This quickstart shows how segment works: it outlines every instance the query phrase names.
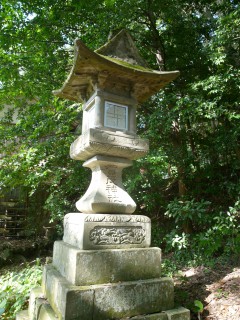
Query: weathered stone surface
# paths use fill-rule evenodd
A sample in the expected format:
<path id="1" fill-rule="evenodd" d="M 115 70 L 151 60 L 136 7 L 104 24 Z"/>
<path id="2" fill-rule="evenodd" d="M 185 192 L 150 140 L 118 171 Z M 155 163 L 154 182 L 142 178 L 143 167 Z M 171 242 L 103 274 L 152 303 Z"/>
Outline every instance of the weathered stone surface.
<path id="1" fill-rule="evenodd" d="M 86 320 L 92 319 L 93 306 L 94 300 L 94 290 L 89 287 L 79 287 L 71 285 L 66 279 L 62 277 L 58 271 L 50 265 L 46 265 L 44 269 L 43 278 L 43 291 L 49 302 L 52 308 L 57 315 L 61 320 L 73 320 L 77 319 Z"/>
<path id="2" fill-rule="evenodd" d="M 155 279 L 121 283 L 112 285 L 100 286 L 95 288 L 94 314 L 92 318 L 97 320 L 116 319 L 120 319 L 125 316 L 131 317 L 135 315 L 152 313 L 173 308 L 174 301 L 173 300 L 173 286 L 172 279 L 168 278 L 161 278 L 159 279 Z"/>
<path id="3" fill-rule="evenodd" d="M 130 281 L 142 279 L 160 278 L 161 274 L 161 249 L 157 248 L 142 248 L 102 250 L 80 250 L 61 241 L 56 241 L 54 244 L 53 257 L 53 264 L 57 269 L 68 281 L 74 285 L 88 285 L 108 283 L 123 281 Z"/>
<path id="4" fill-rule="evenodd" d="M 151 221 L 147 216 L 133 215 L 121 215 L 99 214 L 68 213 L 64 219 L 64 234 L 63 241 L 80 249 L 91 249 L 96 250 L 100 249 L 133 248 L 141 248 L 150 247 L 151 239 Z"/>
<path id="5" fill-rule="evenodd" d="M 122 181 L 122 169 L 132 165 L 131 161 L 127 159 L 114 157 L 101 156 L 97 155 L 84 163 L 83 166 L 86 167 L 91 168 L 92 172 L 92 179 L 89 188 L 80 200 L 76 204 L 77 209 L 81 212 L 86 213 L 109 213 L 130 214 L 134 212 L 136 208 L 136 204 L 135 203 L 125 190 Z"/>
<path id="6" fill-rule="evenodd" d="M 24 310 L 19 312 L 18 312 L 16 316 L 16 320 L 30 320 L 28 313 L 28 310 Z"/>
<path id="7" fill-rule="evenodd" d="M 49 304 L 43 304 L 41 307 L 38 318 L 38 320 L 56 320 L 61 318 L 58 318 Z"/>
<path id="8" fill-rule="evenodd" d="M 80 319 L 87 320 L 91 319 L 95 320 L 118 319 L 125 317 L 129 317 L 142 314 L 154 313 L 173 308 L 173 281 L 169 278 L 165 278 L 144 280 L 125 282 L 121 282 L 112 284 L 85 286 L 73 286 L 61 276 L 51 265 L 45 267 L 43 282 L 43 290 L 53 309 L 61 319 L 66 320 Z"/>
<path id="9" fill-rule="evenodd" d="M 42 304 L 46 302 L 46 300 L 43 294 L 42 289 L 41 287 L 37 287 L 32 289 L 30 295 L 28 312 L 29 314 L 29 319 L 32 320 L 37 320 L 37 316 L 38 314 L 39 308 Z"/>
<path id="10" fill-rule="evenodd" d="M 131 320 L 190 320 L 190 311 L 187 309 L 180 307 L 181 308 L 171 309 L 173 310 L 164 311 L 160 313 L 151 314 L 141 315 L 134 317 L 131 318 Z M 123 318 L 120 320 L 127 320 L 130 318 Z"/>
<path id="11" fill-rule="evenodd" d="M 132 160 L 145 156 L 149 149 L 148 144 L 148 140 L 141 138 L 135 135 L 129 135 L 119 131 L 117 132 L 112 132 L 108 130 L 102 130 L 94 128 L 90 128 L 90 129 L 86 131 L 73 142 L 70 148 L 70 155 L 72 159 L 79 160 L 86 160 L 96 155 L 96 154 L 103 155 L 113 156 L 117 157 L 121 157 Z"/>

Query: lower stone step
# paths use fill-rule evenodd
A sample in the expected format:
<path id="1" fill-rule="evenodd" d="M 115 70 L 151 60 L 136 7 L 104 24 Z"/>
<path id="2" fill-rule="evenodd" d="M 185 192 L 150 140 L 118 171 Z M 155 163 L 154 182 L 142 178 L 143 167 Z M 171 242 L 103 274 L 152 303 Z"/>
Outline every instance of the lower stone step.
<path id="1" fill-rule="evenodd" d="M 60 315 L 59 318 L 45 298 L 44 300 L 42 291 L 40 287 L 33 289 L 31 293 L 30 298 L 29 310 L 20 311 L 17 315 L 16 320 L 61 320 L 65 318 Z M 127 320 L 190 320 L 190 311 L 180 306 L 179 308 L 167 310 L 161 312 L 149 314 L 139 315 L 131 317 L 117 318 L 114 317 L 114 319 Z M 87 314 L 73 319 L 91 319 L 98 320 L 100 319 L 105 320 L 109 320 L 113 318 L 107 314 L 103 315 L 93 315 L 92 319 Z"/>
<path id="2" fill-rule="evenodd" d="M 133 281 L 99 285 L 83 286 L 72 286 L 52 265 L 47 265 L 44 270 L 43 279 L 43 291 L 45 296 L 55 312 L 62 320 L 74 320 L 78 319 L 85 320 L 93 319 L 91 320 L 121 319 L 124 317 L 131 317 L 142 314 L 157 313 L 163 311 L 172 309 L 174 305 L 174 290 L 172 278 L 158 278 L 145 280 Z"/>
<path id="3" fill-rule="evenodd" d="M 182 307 L 174 309 L 173 309 L 166 311 L 164 311 L 160 313 L 140 315 L 134 317 L 128 318 L 123 318 L 120 320 L 190 320 L 190 312 L 189 310 Z"/>
<path id="4" fill-rule="evenodd" d="M 159 313 L 151 314 L 140 315 L 129 318 L 123 318 L 119 320 L 190 320 L 190 311 L 187 309 L 181 307 L 179 308 L 173 309 L 165 311 Z M 60 319 L 58 318 L 49 304 L 43 304 L 41 307 L 40 311 L 37 318 L 29 319 L 31 318 L 26 317 L 27 311 L 23 311 L 19 313 L 17 318 L 15 319 L 18 320 L 56 320 Z M 105 320 L 107 320 L 110 318 L 105 318 Z M 19 317 L 21 316 L 21 313 L 23 317 Z M 24 315 L 25 313 L 25 317 L 24 319 Z"/>

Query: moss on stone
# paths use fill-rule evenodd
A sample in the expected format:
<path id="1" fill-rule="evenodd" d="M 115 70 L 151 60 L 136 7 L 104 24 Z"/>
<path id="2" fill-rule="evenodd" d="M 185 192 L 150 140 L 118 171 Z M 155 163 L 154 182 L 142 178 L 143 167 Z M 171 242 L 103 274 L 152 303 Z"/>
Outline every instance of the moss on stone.
<path id="1" fill-rule="evenodd" d="M 122 60 L 118 58 L 111 57 L 99 54 L 102 57 L 115 63 L 128 68 L 138 70 L 138 71 L 151 72 L 153 73 L 157 71 L 155 71 L 149 68 L 144 67 L 139 65 L 134 65 L 126 61 Z"/>

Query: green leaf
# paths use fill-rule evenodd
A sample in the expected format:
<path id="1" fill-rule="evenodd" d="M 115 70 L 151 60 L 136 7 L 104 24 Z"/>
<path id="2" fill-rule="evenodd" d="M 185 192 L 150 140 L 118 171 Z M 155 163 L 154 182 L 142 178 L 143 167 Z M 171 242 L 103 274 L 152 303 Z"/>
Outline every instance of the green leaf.
<path id="1" fill-rule="evenodd" d="M 201 301 L 197 300 L 194 301 L 194 305 L 196 308 L 197 312 L 201 312 L 199 313 L 203 312 L 204 307 Z"/>

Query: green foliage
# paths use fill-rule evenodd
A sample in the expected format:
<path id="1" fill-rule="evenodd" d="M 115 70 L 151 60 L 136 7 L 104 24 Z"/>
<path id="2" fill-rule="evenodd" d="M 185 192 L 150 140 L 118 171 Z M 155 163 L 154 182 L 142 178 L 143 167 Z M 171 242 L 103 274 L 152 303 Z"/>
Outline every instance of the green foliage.
<path id="1" fill-rule="evenodd" d="M 16 313 L 23 309 L 27 307 L 27 304 L 30 292 L 32 288 L 40 285 L 42 272 L 42 267 L 38 258 L 33 266 L 28 265 L 20 271 L 10 271 L 6 273 L 0 277 L 0 315 L 2 320 L 12 320 L 16 318 Z"/>
<path id="2" fill-rule="evenodd" d="M 153 218 L 157 216 L 156 208 L 160 208 L 157 210 L 160 211 L 166 204 L 164 198 L 159 191 L 164 189 L 166 185 L 167 167 L 166 157 L 154 150 L 155 151 L 150 151 L 148 155 L 144 158 L 138 160 L 133 164 L 133 168 L 129 169 L 125 174 L 124 179 L 125 186 L 130 194 L 135 200 L 138 206 L 137 211 L 141 214 L 147 214 Z"/>
<path id="3" fill-rule="evenodd" d="M 178 263 L 178 261 L 173 261 L 173 259 L 164 258 L 161 265 L 162 271 L 163 276 L 171 277 L 179 271 L 181 267 Z"/>
<path id="4" fill-rule="evenodd" d="M 230 207 L 225 211 L 215 213 L 208 217 L 208 209 L 209 203 L 205 203 L 201 201 L 199 207 L 202 211 L 201 216 L 197 216 L 197 210 L 198 204 L 193 202 L 186 202 L 193 204 L 193 208 L 195 208 L 189 218 L 193 220 L 192 216 L 193 214 L 196 224 L 199 221 L 198 227 L 193 234 L 187 234 L 181 231 L 181 227 L 179 227 L 187 208 L 186 203 L 174 201 L 167 206 L 171 209 L 167 212 L 167 216 L 174 217 L 177 224 L 170 232 L 164 235 L 159 233 L 153 227 L 153 243 L 165 248 L 165 252 L 170 252 L 175 251 L 175 255 L 182 259 L 190 259 L 199 261 L 204 260 L 223 253 L 228 256 L 239 254 L 240 242 L 240 214 L 239 199 L 232 208 Z M 204 206 L 207 211 L 204 212 Z"/>
<path id="5" fill-rule="evenodd" d="M 11 106 L 0 121 L 0 145 L 5 157 L 1 159 L 0 184 L 1 191 L 13 187 L 23 186 L 30 196 L 29 226 L 33 227 L 31 234 L 40 232 L 41 220 L 60 226 L 64 215 L 74 208 L 74 204 L 85 191 L 89 183 L 90 173 L 82 167 L 80 162 L 70 160 L 68 155 L 70 143 L 76 138 L 76 127 L 81 124 L 81 105 L 54 98 L 52 90 L 60 88 L 68 75 L 72 64 L 74 38 L 81 38 L 86 45 L 94 50 L 106 43 L 109 33 L 115 34 L 119 29 L 128 27 L 142 55 L 151 69 L 158 69 L 155 53 L 160 50 L 166 70 L 180 70 L 180 77 L 138 108 L 138 134 L 150 140 L 150 152 L 145 158 L 135 161 L 133 168 L 125 171 L 125 186 L 138 204 L 137 213 L 149 215 L 157 226 L 153 231 L 153 243 L 163 245 L 169 250 L 175 249 L 193 254 L 216 254 L 223 251 L 236 252 L 239 246 L 239 220 L 237 204 L 240 192 L 240 158 L 239 95 L 240 77 L 239 70 L 240 8 L 236 0 L 219 1 L 155 1 L 135 0 L 67 1 L 34 0 L 30 1 L 1 1 L 0 8 L 1 31 L 0 36 L 0 57 L 1 61 L 0 78 L 0 111 L 6 104 Z M 15 126 L 10 125 L 17 111 L 18 121 Z M 42 201 L 35 201 L 43 190 Z"/>
<path id="6" fill-rule="evenodd" d="M 178 227 L 182 227 L 183 223 L 189 220 L 194 224 L 198 226 L 201 225 L 205 224 L 208 219 L 209 221 L 209 207 L 211 203 L 208 201 L 200 200 L 202 201 L 197 201 L 194 199 L 189 200 L 181 198 L 181 200 L 177 199 L 174 200 L 167 205 L 167 210 L 164 215 L 170 218 L 173 218 Z"/>
<path id="7" fill-rule="evenodd" d="M 224 252 L 228 254 L 233 254 L 239 253 L 240 243 L 240 227 L 239 223 L 240 219 L 240 210 L 239 201 L 237 201 L 233 207 L 229 207 L 229 210 L 226 212 L 221 212 L 213 218 L 213 223 L 211 227 L 210 225 L 208 229 L 204 234 L 203 232 L 195 236 L 195 240 L 198 244 L 198 248 L 199 252 L 203 252 L 209 256 L 218 252 L 222 248 L 224 248 Z"/>

